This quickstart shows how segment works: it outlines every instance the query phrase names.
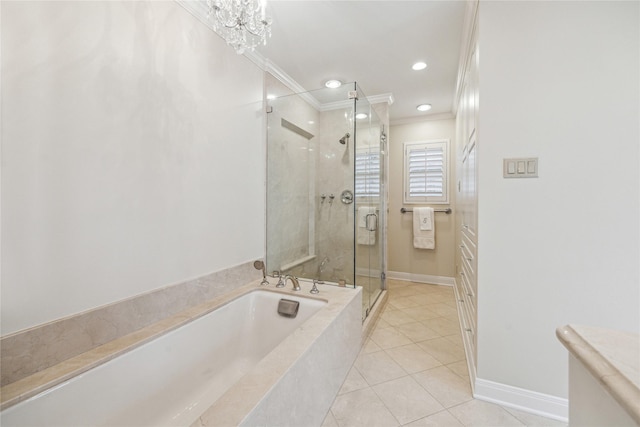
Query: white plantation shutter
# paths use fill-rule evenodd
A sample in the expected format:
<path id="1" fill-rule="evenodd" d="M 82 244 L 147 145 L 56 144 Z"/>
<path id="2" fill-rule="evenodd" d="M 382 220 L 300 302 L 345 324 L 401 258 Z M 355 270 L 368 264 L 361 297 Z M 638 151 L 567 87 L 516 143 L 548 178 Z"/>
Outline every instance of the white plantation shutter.
<path id="1" fill-rule="evenodd" d="M 380 197 L 380 153 L 373 151 L 362 151 L 360 152 L 356 152 L 355 161 L 355 193 L 356 197 Z"/>
<path id="2" fill-rule="evenodd" d="M 430 142 L 411 142 L 405 143 L 405 172 L 404 203 L 448 203 L 448 185 L 447 181 L 448 173 L 447 169 L 448 161 L 448 141 L 434 141 Z"/>

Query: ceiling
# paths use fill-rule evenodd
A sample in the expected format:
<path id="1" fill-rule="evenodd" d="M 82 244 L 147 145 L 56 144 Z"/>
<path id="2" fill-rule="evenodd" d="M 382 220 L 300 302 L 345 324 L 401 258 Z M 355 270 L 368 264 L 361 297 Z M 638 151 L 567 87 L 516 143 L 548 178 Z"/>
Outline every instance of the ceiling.
<path id="1" fill-rule="evenodd" d="M 328 79 L 338 79 L 344 82 L 356 81 L 367 97 L 391 94 L 394 101 L 390 109 L 390 119 L 393 124 L 422 119 L 429 116 L 451 114 L 454 101 L 466 2 L 453 0 L 436 1 L 428 0 L 400 1 L 351 1 L 269 0 L 267 10 L 273 21 L 272 34 L 266 45 L 255 49 L 258 54 L 271 62 L 306 90 L 320 89 Z M 424 61 L 429 65 L 425 70 L 415 71 L 410 68 L 416 61 Z M 432 104 L 432 109 L 426 113 L 417 111 L 416 106 L 424 103 Z"/>

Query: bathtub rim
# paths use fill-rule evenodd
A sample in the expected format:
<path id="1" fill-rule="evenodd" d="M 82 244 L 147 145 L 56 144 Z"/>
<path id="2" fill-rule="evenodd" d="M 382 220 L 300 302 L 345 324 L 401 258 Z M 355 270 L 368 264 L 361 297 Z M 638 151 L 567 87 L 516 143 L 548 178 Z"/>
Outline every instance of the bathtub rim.
<path id="1" fill-rule="evenodd" d="M 93 349 L 24 378 L 0 388 L 0 411 L 3 411 L 19 403 L 32 398 L 94 368 L 104 364 L 118 357 L 212 312 L 230 303 L 247 294 L 258 291 L 262 291 L 322 301 L 326 304 L 318 312 L 336 304 L 331 298 L 325 298 L 321 288 L 321 293 L 317 295 L 310 294 L 303 285 L 302 291 L 294 292 L 287 288 L 283 289 L 276 289 L 273 285 L 261 286 L 259 280 L 255 280 L 225 294 L 218 296 L 163 319 L 143 328 L 108 342 Z M 319 314 L 315 313 L 307 321 Z"/>
<path id="2" fill-rule="evenodd" d="M 306 372 L 314 372 L 318 365 L 306 365 L 303 361 L 308 361 L 310 357 L 318 357 L 329 356 L 325 359 L 345 359 L 347 365 L 338 382 L 326 388 L 322 387 L 314 392 L 331 394 L 330 402 L 324 409 L 322 420 L 336 396 L 360 350 L 362 337 L 361 307 L 362 287 L 347 288 L 330 285 L 319 289 L 326 295 L 330 295 L 329 302 L 287 337 L 243 376 L 192 423 L 190 427 L 217 426 L 286 425 L 296 425 L 289 422 L 273 422 L 247 423 L 259 412 L 273 404 L 273 395 L 280 395 L 282 391 L 281 385 L 286 376 L 291 381 L 291 372 L 302 369 Z M 333 351 L 328 355 L 323 353 L 318 347 L 321 339 L 339 330 L 340 340 L 346 339 L 344 332 L 354 327 L 356 331 L 347 341 L 353 345 L 353 352 L 350 356 L 341 346 L 339 352 Z M 314 382 L 300 383 L 297 375 L 293 373 L 296 383 L 293 390 L 307 386 L 308 397 L 315 394 L 308 388 L 318 385 Z M 307 294 L 312 285 L 301 280 L 302 292 Z M 290 399 L 276 399 L 280 402 L 293 404 Z M 343 323 L 349 316 L 353 317 L 349 323 Z M 322 373 L 327 374 L 334 371 L 329 370 Z M 296 401 L 301 396 L 296 395 Z"/>

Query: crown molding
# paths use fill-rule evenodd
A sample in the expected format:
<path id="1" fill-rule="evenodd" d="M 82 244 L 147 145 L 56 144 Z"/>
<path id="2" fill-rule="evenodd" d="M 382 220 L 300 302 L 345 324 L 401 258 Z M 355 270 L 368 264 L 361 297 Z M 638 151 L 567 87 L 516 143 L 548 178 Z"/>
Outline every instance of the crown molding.
<path id="1" fill-rule="evenodd" d="M 322 104 L 314 97 L 309 92 L 309 90 L 303 87 L 276 64 L 265 58 L 259 53 L 255 51 L 247 51 L 242 54 L 262 70 L 271 74 L 294 93 L 300 96 L 318 111 L 327 111 L 347 107 L 351 105 L 352 101 L 348 100 Z M 221 37 L 214 29 L 208 17 L 208 8 L 205 0 L 173 0 L 196 18 L 208 28 Z M 393 104 L 394 98 L 391 92 L 372 96 L 366 98 L 370 104 L 384 103 Z"/>
<path id="2" fill-rule="evenodd" d="M 323 111 L 322 104 L 305 89 L 276 64 L 267 59 L 263 59 L 264 66 L 263 70 L 271 74 L 294 93 L 300 96 L 314 108 L 319 111 Z M 253 54 L 262 58 L 262 56 L 252 51 Z"/>

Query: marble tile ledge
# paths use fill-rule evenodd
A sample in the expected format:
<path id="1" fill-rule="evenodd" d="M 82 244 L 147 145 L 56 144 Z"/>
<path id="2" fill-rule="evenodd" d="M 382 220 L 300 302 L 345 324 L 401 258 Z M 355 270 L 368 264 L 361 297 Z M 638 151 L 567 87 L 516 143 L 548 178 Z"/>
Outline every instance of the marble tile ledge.
<path id="1" fill-rule="evenodd" d="M 293 291 L 288 287 L 281 289 L 276 289 L 273 283 L 265 287 L 260 285 L 261 280 L 255 280 L 243 286 L 194 306 L 154 323 L 144 328 L 114 340 L 17 381 L 0 388 L 0 411 L 5 409 L 49 389 L 138 347 L 209 313 L 243 295 L 254 290 L 265 290 L 285 295 L 293 295 L 322 300 L 329 303 L 318 319 L 322 320 L 321 327 L 326 329 L 331 321 L 344 306 L 350 302 L 361 291 L 344 293 L 345 288 L 334 286 L 322 287 L 320 294 L 313 296 L 308 294 L 311 284 L 301 280 L 302 294 Z"/>
<path id="2" fill-rule="evenodd" d="M 598 381 L 639 425 L 640 423 L 640 339 L 638 334 L 595 327 L 576 325 L 568 325 L 557 328 L 556 336 L 572 355 L 582 363 L 594 377 Z"/>
<path id="3" fill-rule="evenodd" d="M 0 411 L 5 409 L 68 380 L 93 368 L 109 361 L 166 333 L 186 324 L 253 289 L 258 288 L 260 281 L 254 281 L 244 286 L 168 317 L 132 333 L 128 334 L 43 370 L 0 388 Z"/>
<path id="4" fill-rule="evenodd" d="M 6 386 L 115 340 L 196 305 L 233 290 L 261 277 L 251 261 L 176 284 L 172 284 L 83 312 L 0 337 L 0 387 Z"/>

